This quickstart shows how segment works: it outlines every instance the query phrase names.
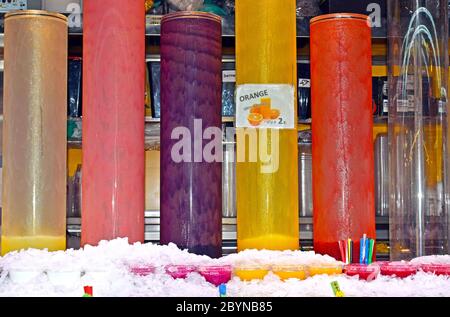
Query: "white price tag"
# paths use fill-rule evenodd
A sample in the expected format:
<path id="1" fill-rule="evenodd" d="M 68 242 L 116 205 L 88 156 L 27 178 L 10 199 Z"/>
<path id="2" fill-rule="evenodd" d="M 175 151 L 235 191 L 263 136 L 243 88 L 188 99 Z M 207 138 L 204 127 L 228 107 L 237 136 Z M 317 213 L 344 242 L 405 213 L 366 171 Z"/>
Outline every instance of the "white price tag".
<path id="1" fill-rule="evenodd" d="M 310 79 L 306 79 L 300 78 L 298 84 L 299 82 L 299 88 L 309 88 L 311 87 L 311 83 Z"/>
<path id="2" fill-rule="evenodd" d="M 294 86 L 286 84 L 246 84 L 237 86 L 236 95 L 236 128 L 264 128 L 291 129 L 295 129 L 295 91 Z"/>
<path id="3" fill-rule="evenodd" d="M 236 71 L 234 70 L 224 70 L 222 73 L 222 81 L 225 83 L 232 83 L 236 82 Z"/>

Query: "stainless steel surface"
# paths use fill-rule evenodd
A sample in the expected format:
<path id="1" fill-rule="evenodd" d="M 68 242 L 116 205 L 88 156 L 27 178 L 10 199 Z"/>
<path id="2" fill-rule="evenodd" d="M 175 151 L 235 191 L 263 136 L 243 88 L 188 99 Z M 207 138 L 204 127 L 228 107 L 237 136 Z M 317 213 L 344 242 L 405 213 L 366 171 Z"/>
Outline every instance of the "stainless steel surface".
<path id="1" fill-rule="evenodd" d="M 377 136 L 374 146 L 375 164 L 375 196 L 376 216 L 387 216 L 389 212 L 389 170 L 388 157 L 389 153 L 388 142 L 388 137 L 387 133 L 382 133 Z"/>
<path id="2" fill-rule="evenodd" d="M 299 133 L 299 166 L 298 170 L 299 176 L 299 213 L 301 217 L 312 217 L 313 213 L 312 186 L 312 154 L 311 131 L 303 131 Z"/>

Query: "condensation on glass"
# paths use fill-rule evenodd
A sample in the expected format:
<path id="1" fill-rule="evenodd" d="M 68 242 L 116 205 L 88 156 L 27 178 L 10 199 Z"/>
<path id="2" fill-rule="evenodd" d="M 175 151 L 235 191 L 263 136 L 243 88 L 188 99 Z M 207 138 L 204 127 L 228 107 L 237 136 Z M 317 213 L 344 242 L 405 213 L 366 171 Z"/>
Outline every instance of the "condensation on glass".
<path id="1" fill-rule="evenodd" d="M 67 94 L 67 20 L 65 16 L 44 11 L 30 11 L 13 12 L 6 15 L 5 24 L 4 118 L 3 145 L 3 204 L 2 227 L 2 254 L 15 250 L 27 248 L 46 248 L 52 251 L 66 248 L 66 168 Z"/>
<path id="2" fill-rule="evenodd" d="M 393 0 L 388 2 L 389 42 L 389 115 L 390 223 L 390 250 L 391 260 L 409 259 L 414 257 L 435 254 L 443 254 L 448 252 L 448 214 L 445 198 L 446 193 L 445 156 L 447 122 L 446 116 L 448 77 L 448 22 L 447 1 L 438 0 L 418 1 L 405 1 Z"/>

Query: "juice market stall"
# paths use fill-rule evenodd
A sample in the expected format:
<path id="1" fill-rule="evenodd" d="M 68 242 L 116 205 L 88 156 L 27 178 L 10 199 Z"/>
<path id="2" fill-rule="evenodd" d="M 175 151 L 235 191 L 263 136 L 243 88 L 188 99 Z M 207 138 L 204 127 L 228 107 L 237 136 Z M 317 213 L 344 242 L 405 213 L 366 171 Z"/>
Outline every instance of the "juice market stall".
<path id="1" fill-rule="evenodd" d="M 62 1 L 18 1 L 1 8 L 3 20 L 2 173 L 0 296 L 286 297 L 299 296 L 450 296 L 450 182 L 447 127 L 447 98 L 449 59 L 447 2 L 379 1 L 380 16 L 372 15 L 367 3 L 350 1 L 238 0 L 132 1 L 120 7 L 119 0 Z"/>

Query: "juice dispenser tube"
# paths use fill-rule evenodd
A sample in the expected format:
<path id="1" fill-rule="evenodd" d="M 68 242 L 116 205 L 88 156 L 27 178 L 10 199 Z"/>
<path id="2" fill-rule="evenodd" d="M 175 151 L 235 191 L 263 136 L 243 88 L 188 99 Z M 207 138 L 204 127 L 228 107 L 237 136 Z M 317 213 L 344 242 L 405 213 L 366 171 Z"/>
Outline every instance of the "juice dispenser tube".
<path id="1" fill-rule="evenodd" d="M 312 124 L 313 166 L 314 248 L 316 252 L 329 255 L 340 260 L 338 241 L 350 238 L 358 242 L 365 232 L 369 238 L 375 238 L 374 175 L 374 161 L 372 119 L 371 31 L 367 16 L 355 14 L 332 14 L 317 17 L 311 20 L 311 44 Z M 359 262 L 359 243 L 354 243 L 353 262 Z"/>
<path id="2" fill-rule="evenodd" d="M 3 132 L 3 199 L 1 253 L 5 254 L 10 251 L 29 248 L 46 248 L 52 251 L 66 249 L 66 167 L 67 91 L 67 19 L 63 15 L 40 11 L 31 10 L 13 12 L 5 15 L 4 117 Z"/>
<path id="3" fill-rule="evenodd" d="M 116 0 L 86 1 L 83 7 L 84 28 L 83 43 L 83 167 L 82 190 L 82 244 L 96 244 L 101 240 L 107 240 L 119 237 L 127 237 L 130 243 L 144 240 L 144 125 L 145 51 L 145 15 L 143 1 L 132 1 L 120 8 Z"/>
<path id="4" fill-rule="evenodd" d="M 259 87 L 262 92 L 273 87 L 291 87 L 293 95 L 275 104 L 275 99 L 259 98 L 253 99 L 256 105 L 250 109 L 236 105 L 236 122 L 248 120 L 251 125 L 266 126 L 257 128 L 236 124 L 237 144 L 236 182 L 237 204 L 237 242 L 238 250 L 251 249 L 294 250 L 299 248 L 298 183 L 297 103 L 296 91 L 297 81 L 296 46 L 296 24 L 295 1 L 285 0 L 276 1 L 268 0 L 238 0 L 236 4 L 236 71 L 237 89 L 246 89 L 245 87 Z M 270 128 L 274 121 L 266 118 L 281 114 L 276 108 L 284 107 L 283 114 L 275 123 L 291 120 L 292 125 L 288 127 Z M 270 159 L 264 158 L 260 155 L 263 148 L 271 148 Z M 245 154 L 245 158 L 239 157 L 240 152 Z"/>
<path id="5" fill-rule="evenodd" d="M 409 260 L 416 257 L 434 254 L 448 254 L 450 246 L 449 242 L 450 234 L 448 202 L 449 185 L 449 148 L 447 104 L 448 78 L 448 22 L 447 1 L 439 0 L 430 2 L 409 0 L 405 1 L 394 0 L 388 2 L 388 25 L 389 55 L 388 62 L 389 84 L 389 171 L 390 197 L 389 206 L 390 254 L 391 260 Z"/>
<path id="6" fill-rule="evenodd" d="M 172 242 L 195 253 L 218 257 L 222 254 L 221 230 L 222 212 L 222 178 L 221 81 L 221 56 L 222 52 L 221 39 L 221 20 L 219 16 L 201 12 L 180 12 L 164 16 L 161 28 L 161 243 L 166 244 Z M 180 151 L 180 141 L 184 144 Z"/>

